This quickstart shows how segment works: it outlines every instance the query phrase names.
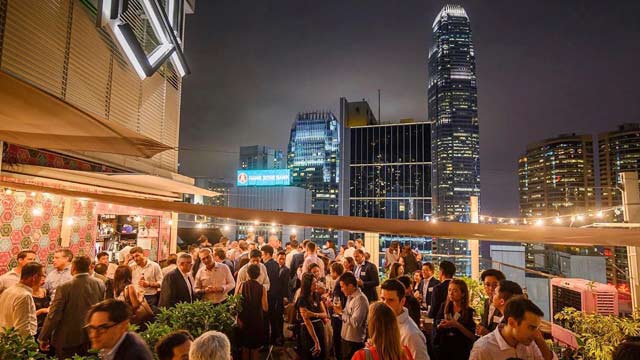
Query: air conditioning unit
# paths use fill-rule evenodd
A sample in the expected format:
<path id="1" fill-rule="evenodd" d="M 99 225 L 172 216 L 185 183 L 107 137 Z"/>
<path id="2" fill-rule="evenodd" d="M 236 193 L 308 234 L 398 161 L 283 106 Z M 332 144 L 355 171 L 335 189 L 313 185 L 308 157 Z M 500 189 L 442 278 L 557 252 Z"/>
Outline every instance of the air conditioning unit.
<path id="1" fill-rule="evenodd" d="M 618 315 L 618 292 L 614 285 L 603 284 L 583 279 L 561 278 L 551 278 L 550 285 L 552 330 L 552 335 L 556 340 L 574 348 L 578 347 L 575 334 L 569 330 L 562 327 L 555 318 L 555 314 L 560 312 L 567 307 L 571 307 L 586 313 L 594 313 L 604 315 Z"/>

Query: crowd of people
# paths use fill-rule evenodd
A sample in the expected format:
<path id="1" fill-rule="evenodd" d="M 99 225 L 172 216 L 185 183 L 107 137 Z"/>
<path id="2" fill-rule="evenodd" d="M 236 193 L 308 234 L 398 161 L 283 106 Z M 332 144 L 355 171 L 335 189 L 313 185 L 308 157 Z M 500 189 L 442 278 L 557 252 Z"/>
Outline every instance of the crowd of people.
<path id="1" fill-rule="evenodd" d="M 153 350 L 159 359 L 231 359 L 233 354 L 242 359 L 257 359 L 290 340 L 300 359 L 413 360 L 444 359 L 479 360 L 522 359 L 549 360 L 557 358 L 545 341 L 540 329 L 543 313 L 524 293 L 520 285 L 507 279 L 500 270 L 488 269 L 480 275 L 487 297 L 481 317 L 472 307 L 469 290 L 465 281 L 455 277 L 456 265 L 446 260 L 436 265 L 420 261 L 420 255 L 408 246 L 393 242 L 385 254 L 384 268 L 387 279 L 381 283 L 378 267 L 372 263 L 361 239 L 349 240 L 345 246 L 337 246 L 330 240 L 321 248 L 309 240 L 298 242 L 294 235 L 283 245 L 276 236 L 265 237 L 250 235 L 245 239 L 231 242 L 224 237 L 213 246 L 205 238 L 185 252 L 171 255 L 162 266 L 147 257 L 140 246 L 122 249 L 118 264 L 110 262 L 108 253 L 99 253 L 95 259 L 84 256 L 74 256 L 68 249 L 59 249 L 53 255 L 53 270 L 47 274 L 31 250 L 18 253 L 16 267 L 0 277 L 0 328 L 14 327 L 21 335 L 34 337 L 42 351 L 62 359 L 97 349 L 102 359 L 154 359 L 154 354 L 138 334 L 128 330 L 131 323 L 143 329 L 159 309 L 200 300 L 223 305 L 233 293 L 242 295 L 233 350 L 226 334 L 210 331 L 195 339 L 185 330 L 173 332 L 161 339 Z M 623 355 L 633 351 L 621 349 Z"/>

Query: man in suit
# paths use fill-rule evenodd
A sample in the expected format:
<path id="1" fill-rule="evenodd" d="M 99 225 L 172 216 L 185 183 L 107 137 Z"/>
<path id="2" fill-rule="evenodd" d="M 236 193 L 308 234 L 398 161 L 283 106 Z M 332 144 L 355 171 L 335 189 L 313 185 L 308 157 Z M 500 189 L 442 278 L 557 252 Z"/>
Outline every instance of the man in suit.
<path id="1" fill-rule="evenodd" d="M 354 272 L 355 278 L 356 276 L 358 286 L 360 287 L 370 303 L 378 300 L 378 296 L 376 288 L 379 284 L 378 270 L 375 264 L 365 260 L 365 254 L 363 249 L 356 249 L 354 252 L 354 258 L 356 265 Z"/>
<path id="2" fill-rule="evenodd" d="M 503 314 L 494 306 L 493 299 L 495 292 L 501 281 L 506 280 L 504 273 L 496 269 L 485 269 L 481 275 L 481 281 L 484 287 L 485 292 L 487 296 L 485 300 L 483 313 L 481 317 L 481 323 L 476 328 L 476 334 L 482 336 L 486 335 L 493 330 L 494 318 L 500 318 Z"/>
<path id="3" fill-rule="evenodd" d="M 297 270 L 303 265 L 305 258 L 305 251 L 307 243 L 311 240 L 305 239 L 302 243 L 302 247 L 303 251 L 299 252 L 292 257 L 290 267 L 289 266 L 291 278 L 292 277 L 293 278 L 297 276 Z"/>
<path id="4" fill-rule="evenodd" d="M 41 349 L 47 352 L 52 344 L 59 359 L 65 359 L 75 354 L 86 355 L 90 344 L 89 339 L 83 327 L 85 317 L 90 307 L 104 299 L 105 291 L 104 282 L 88 275 L 92 260 L 86 256 L 78 256 L 73 259 L 71 268 L 72 280 L 60 285 L 56 290 L 55 296 L 50 306 L 49 312 L 46 318 L 38 340 Z"/>
<path id="5" fill-rule="evenodd" d="M 284 290 L 279 280 L 279 272 L 280 268 L 278 264 L 273 258 L 274 249 L 272 246 L 264 244 L 261 248 L 263 264 L 266 268 L 269 281 L 271 285 L 268 291 L 267 295 L 269 312 L 267 316 L 268 324 L 266 334 L 268 334 L 268 344 L 275 344 L 277 340 L 281 337 L 282 328 L 279 328 L 279 318 L 281 319 L 283 315 L 283 306 Z"/>
<path id="6" fill-rule="evenodd" d="M 177 260 L 177 268 L 167 273 L 163 280 L 160 294 L 159 307 L 164 307 L 169 308 L 174 306 L 178 303 L 183 302 L 191 303 L 195 300 L 194 282 L 190 272 L 193 265 L 193 260 L 190 254 L 185 253 L 181 253 Z"/>
<path id="7" fill-rule="evenodd" d="M 436 318 L 440 309 L 441 305 L 445 303 L 448 293 L 449 282 L 453 277 L 455 273 L 456 269 L 454 264 L 448 261 L 443 261 L 439 263 L 440 276 L 439 274 L 441 283 L 433 288 L 431 300 L 431 306 L 429 310 L 428 316 L 433 319 L 435 324 L 438 324 L 440 319 Z M 436 328 L 434 325 L 434 335 Z"/>
<path id="8" fill-rule="evenodd" d="M 286 266 L 286 252 L 282 251 L 278 253 L 277 260 L 279 267 L 278 281 L 279 281 L 281 289 L 283 289 L 283 301 L 285 302 L 284 306 L 292 298 L 292 294 L 290 293 L 289 282 L 291 270 Z"/>
<path id="9" fill-rule="evenodd" d="M 418 291 L 413 295 L 420 300 L 420 304 L 422 308 L 427 309 L 431 303 L 433 288 L 439 284 L 440 284 L 440 281 L 434 278 L 434 266 L 431 262 L 427 262 L 422 265 L 421 273 L 422 271 L 422 279 L 418 287 Z"/>
<path id="10" fill-rule="evenodd" d="M 101 358 L 116 359 L 139 360 L 154 360 L 153 355 L 142 338 L 134 332 L 128 332 L 129 320 L 131 313 L 130 307 L 125 302 L 112 299 L 107 299 L 91 307 L 87 315 L 87 323 L 85 327 L 89 335 L 92 349 L 98 350 Z"/>
<path id="11" fill-rule="evenodd" d="M 98 275 L 102 275 L 104 277 L 105 289 L 105 298 L 113 298 L 114 296 L 113 283 L 113 279 L 106 277 L 107 272 L 108 270 L 108 266 L 102 263 L 97 263 L 99 264 L 96 264 L 94 269 L 95 275 L 96 278 L 101 279 Z"/>

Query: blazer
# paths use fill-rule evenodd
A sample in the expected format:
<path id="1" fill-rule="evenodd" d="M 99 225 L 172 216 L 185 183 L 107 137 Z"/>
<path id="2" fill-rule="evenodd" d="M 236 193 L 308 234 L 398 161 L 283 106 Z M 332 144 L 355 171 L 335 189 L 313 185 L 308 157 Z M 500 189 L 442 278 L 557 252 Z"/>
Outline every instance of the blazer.
<path id="1" fill-rule="evenodd" d="M 441 306 L 446 300 L 448 293 L 448 288 L 450 279 L 446 279 L 441 283 L 433 288 L 431 299 L 431 306 L 428 315 L 430 318 L 435 319 Z"/>
<path id="2" fill-rule="evenodd" d="M 427 289 L 429 289 L 429 291 L 427 291 L 426 297 L 423 297 L 423 303 L 429 305 L 431 304 L 432 295 L 434 287 L 440 284 L 439 280 L 435 279 L 435 277 L 431 277 L 428 284 L 427 285 Z M 424 290 L 426 279 L 422 279 L 418 286 L 418 290 L 421 295 L 423 295 L 424 294 Z"/>
<path id="3" fill-rule="evenodd" d="M 74 276 L 72 280 L 60 285 L 57 289 L 48 314 L 46 318 L 39 337 L 39 341 L 49 341 L 56 349 L 63 349 L 83 345 L 89 343 L 89 338 L 83 327 L 85 324 L 85 317 L 90 307 L 104 299 L 105 293 L 105 285 L 103 281 L 90 277 L 88 273 L 82 273 Z"/>
<path id="4" fill-rule="evenodd" d="M 378 300 L 377 287 L 380 283 L 379 281 L 378 270 L 375 264 L 365 260 L 362 266 L 360 273 L 360 279 L 362 280 L 363 284 L 361 288 L 363 293 L 364 293 L 370 303 Z M 354 275 L 358 265 L 356 263 L 356 269 L 354 269 Z"/>
<path id="5" fill-rule="evenodd" d="M 284 266 L 279 268 L 278 279 L 277 283 L 279 283 L 282 290 L 281 295 L 282 293 L 282 298 L 285 298 L 292 299 L 292 297 L 290 293 L 289 283 L 290 279 L 290 271 L 288 267 Z"/>
<path id="6" fill-rule="evenodd" d="M 269 279 L 270 285 L 268 292 L 268 297 L 270 301 L 278 298 L 281 299 L 284 297 L 284 289 L 279 281 L 279 265 L 273 258 L 263 263 L 267 271 L 267 275 Z"/>
<path id="7" fill-rule="evenodd" d="M 290 266 L 290 273 L 291 277 L 296 277 L 298 268 L 302 266 L 304 262 L 304 257 L 305 253 L 303 250 L 303 252 L 293 255 Z"/>
<path id="8" fill-rule="evenodd" d="M 137 334 L 132 332 L 128 332 L 114 355 L 114 360 L 155 360 L 151 352 L 142 338 Z"/>
<path id="9" fill-rule="evenodd" d="M 191 294 L 189 291 L 189 285 L 185 280 L 182 274 L 178 268 L 176 268 L 168 273 L 163 279 L 161 287 L 160 296 L 158 306 L 167 308 L 175 306 L 177 303 L 184 302 L 190 303 L 194 301 L 195 292 L 192 282 L 191 287 Z"/>

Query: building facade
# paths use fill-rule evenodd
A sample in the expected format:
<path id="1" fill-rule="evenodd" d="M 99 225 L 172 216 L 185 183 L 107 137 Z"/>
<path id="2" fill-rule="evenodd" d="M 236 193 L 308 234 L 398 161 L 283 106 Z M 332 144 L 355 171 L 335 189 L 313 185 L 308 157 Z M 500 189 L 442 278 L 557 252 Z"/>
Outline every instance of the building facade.
<path id="1" fill-rule="evenodd" d="M 601 200 L 602 207 L 607 207 L 618 206 L 622 204 L 621 192 L 615 188 L 621 186 L 620 173 L 627 171 L 638 171 L 640 158 L 640 124 L 636 123 L 627 123 L 619 126 L 617 130 L 599 134 L 598 137 L 598 150 L 600 174 Z"/>
<path id="2" fill-rule="evenodd" d="M 527 218 L 550 217 L 561 215 L 569 215 L 578 213 L 587 214 L 595 208 L 595 175 L 594 166 L 593 143 L 591 135 L 578 135 L 564 135 L 534 143 L 528 145 L 525 154 L 520 157 L 518 169 L 519 179 L 520 215 Z"/>
<path id="3" fill-rule="evenodd" d="M 279 169 L 286 168 L 283 156 L 283 151 L 263 145 L 254 145 L 250 146 L 244 146 L 240 147 L 239 169 L 258 170 Z"/>
<path id="4" fill-rule="evenodd" d="M 339 210 L 340 152 L 340 126 L 338 120 L 333 113 L 324 111 L 317 111 L 298 114 L 292 125 L 288 147 L 287 165 L 290 170 L 294 186 L 302 187 L 311 191 L 312 197 L 311 210 L 313 214 L 338 215 Z M 320 243 L 330 239 L 335 241 L 338 237 L 338 232 L 334 230 L 322 229 L 313 229 L 311 239 Z"/>
<path id="5" fill-rule="evenodd" d="M 480 196 L 480 170 L 479 137 L 475 55 L 470 21 L 465 9 L 457 5 L 445 5 L 437 16 L 433 24 L 432 45 L 429 51 L 428 66 L 429 77 L 428 82 L 428 118 L 432 125 L 432 177 L 433 215 L 440 217 L 452 217 L 457 221 L 469 221 L 470 196 Z"/>

